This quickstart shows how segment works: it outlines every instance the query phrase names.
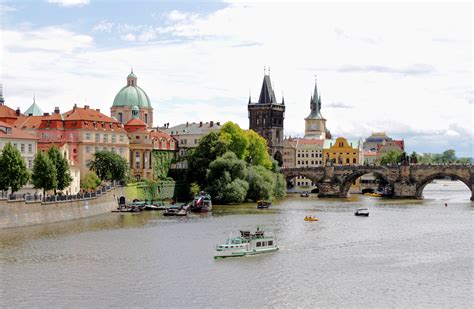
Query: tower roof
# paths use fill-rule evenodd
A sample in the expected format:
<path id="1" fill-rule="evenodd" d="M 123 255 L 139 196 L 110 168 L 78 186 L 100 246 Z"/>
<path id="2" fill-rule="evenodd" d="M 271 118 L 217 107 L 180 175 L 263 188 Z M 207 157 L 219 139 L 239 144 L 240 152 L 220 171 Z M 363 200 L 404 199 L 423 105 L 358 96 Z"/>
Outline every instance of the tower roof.
<path id="1" fill-rule="evenodd" d="M 310 102 L 311 113 L 310 114 L 307 118 L 308 119 L 324 119 L 324 118 L 321 113 L 321 98 L 319 93 L 318 95 L 317 85 L 317 81 L 315 81 L 314 93 L 311 97 Z"/>
<path id="2" fill-rule="evenodd" d="M 140 108 L 152 108 L 149 97 L 144 90 L 137 86 L 137 78 L 133 71 L 127 76 L 127 86 L 123 87 L 117 94 L 114 99 L 113 106 L 128 106 L 130 107 L 137 106 Z"/>
<path id="3" fill-rule="evenodd" d="M 277 103 L 276 98 L 274 93 L 269 75 L 265 75 L 264 78 L 260 94 L 258 103 Z"/>
<path id="4" fill-rule="evenodd" d="M 40 107 L 36 104 L 35 99 L 34 97 L 33 99 L 33 103 L 24 113 L 24 115 L 29 116 L 42 116 L 43 114 L 43 112 Z"/>

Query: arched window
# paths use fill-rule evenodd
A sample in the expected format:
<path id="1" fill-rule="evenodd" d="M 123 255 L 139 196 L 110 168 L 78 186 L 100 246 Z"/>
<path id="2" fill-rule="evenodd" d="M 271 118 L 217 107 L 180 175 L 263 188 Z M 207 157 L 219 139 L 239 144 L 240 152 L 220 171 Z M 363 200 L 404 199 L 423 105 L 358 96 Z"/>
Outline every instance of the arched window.
<path id="1" fill-rule="evenodd" d="M 144 121 L 147 125 L 148 123 L 148 115 L 146 112 L 144 115 Z"/>

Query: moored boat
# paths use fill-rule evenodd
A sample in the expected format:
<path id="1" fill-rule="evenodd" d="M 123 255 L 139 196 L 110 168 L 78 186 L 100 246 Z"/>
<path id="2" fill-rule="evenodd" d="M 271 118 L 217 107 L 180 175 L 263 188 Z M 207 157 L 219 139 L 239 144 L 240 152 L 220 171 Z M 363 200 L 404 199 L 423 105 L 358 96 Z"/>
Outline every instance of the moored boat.
<path id="1" fill-rule="evenodd" d="M 269 205 L 270 207 L 272 203 L 270 201 L 260 200 L 261 201 L 257 201 L 257 207 L 258 209 L 262 209 L 269 208 Z"/>
<path id="2" fill-rule="evenodd" d="M 369 216 L 369 212 L 367 208 L 359 208 L 359 210 L 358 208 L 354 214 L 356 216 L 364 216 L 368 217 Z"/>
<path id="3" fill-rule="evenodd" d="M 196 195 L 191 203 L 191 211 L 196 212 L 205 213 L 203 212 L 208 212 L 212 210 L 212 203 L 211 196 L 208 194 L 203 193 L 205 192 L 200 192 L 200 194 Z"/>
<path id="4" fill-rule="evenodd" d="M 171 207 L 166 208 L 163 214 L 165 216 L 186 216 L 188 211 L 186 207 L 182 205 L 181 206 L 175 205 L 169 206 Z"/>
<path id="5" fill-rule="evenodd" d="M 240 256 L 253 255 L 257 254 L 270 252 L 275 251 L 279 249 L 277 245 L 276 238 L 272 235 L 265 235 L 264 231 L 260 231 L 258 227 L 256 231 L 253 235 L 250 231 L 246 231 L 240 230 L 240 237 L 232 237 L 228 238 L 224 244 L 220 244 L 216 246 L 216 252 L 214 258 L 236 257 Z"/>
<path id="6" fill-rule="evenodd" d="M 309 197 L 309 192 L 305 191 L 301 193 L 300 196 L 301 197 Z"/>

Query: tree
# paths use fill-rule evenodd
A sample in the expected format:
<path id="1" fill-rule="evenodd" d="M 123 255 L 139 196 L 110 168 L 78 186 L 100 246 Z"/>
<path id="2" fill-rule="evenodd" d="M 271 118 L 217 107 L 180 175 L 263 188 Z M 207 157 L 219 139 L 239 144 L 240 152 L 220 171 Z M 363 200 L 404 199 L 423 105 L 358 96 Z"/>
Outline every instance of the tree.
<path id="1" fill-rule="evenodd" d="M 19 151 L 8 142 L 4 147 L 2 153 L 0 157 L 0 190 L 6 191 L 10 186 L 12 194 L 17 191 L 29 181 L 30 175 L 27 169 L 24 161 Z"/>
<path id="2" fill-rule="evenodd" d="M 245 200 L 249 186 L 247 182 L 244 180 L 247 176 L 247 169 L 246 164 L 243 160 L 239 160 L 235 154 L 229 151 L 222 156 L 213 161 L 209 166 L 209 169 L 206 177 L 208 185 L 206 189 L 211 195 L 213 199 L 220 203 L 226 204 L 231 203 L 239 203 Z"/>
<path id="3" fill-rule="evenodd" d="M 380 160 L 380 164 L 382 165 L 393 164 L 399 164 L 402 156 L 402 152 L 393 150 L 381 156 Z"/>
<path id="4" fill-rule="evenodd" d="M 248 137 L 245 131 L 238 126 L 238 125 L 234 123 L 229 121 L 224 124 L 221 129 L 219 133 L 219 139 L 223 141 L 228 145 L 228 151 L 234 152 L 238 159 L 242 160 L 246 158 L 248 153 L 249 141 Z"/>
<path id="5" fill-rule="evenodd" d="M 89 163 L 89 168 L 96 173 L 98 177 L 102 180 L 117 181 L 125 181 L 127 177 L 128 173 L 128 165 L 127 161 L 118 154 L 106 151 L 101 151 L 94 154 L 94 160 Z"/>
<path id="6" fill-rule="evenodd" d="M 159 187 L 159 183 L 155 181 L 151 180 L 153 181 L 147 180 L 146 179 L 142 182 L 144 182 L 144 187 L 143 185 L 142 189 L 144 192 L 147 199 L 151 201 L 149 202 L 152 203 L 157 200 L 162 196 L 160 196 Z"/>
<path id="7" fill-rule="evenodd" d="M 255 201 L 262 199 L 268 200 L 272 200 L 274 195 L 275 179 L 272 174 L 269 170 L 262 166 L 250 166 L 248 169 L 248 174 L 246 180 L 249 184 L 249 188 L 247 194 L 247 199 Z"/>
<path id="8" fill-rule="evenodd" d="M 274 177 L 275 177 L 274 196 L 277 197 L 284 197 L 286 193 L 287 189 L 285 177 L 280 173 L 273 173 Z"/>
<path id="9" fill-rule="evenodd" d="M 92 190 L 96 188 L 100 185 L 101 181 L 95 172 L 91 171 L 89 171 L 84 177 L 84 178 L 81 183 L 81 188 L 88 190 Z"/>
<path id="10" fill-rule="evenodd" d="M 55 195 L 56 193 L 56 189 L 60 190 L 64 190 L 65 188 L 69 186 L 72 181 L 72 178 L 70 174 L 69 165 L 67 159 L 61 153 L 54 144 L 48 151 L 48 156 L 53 163 L 56 169 L 57 188 L 55 188 Z"/>
<path id="11" fill-rule="evenodd" d="M 188 169 L 187 180 L 189 184 L 195 182 L 201 187 L 205 187 L 206 183 L 206 176 L 207 170 L 211 162 L 215 160 L 218 157 L 223 155 L 227 151 L 228 147 L 228 142 L 219 139 L 219 134 L 215 132 L 211 132 L 202 138 L 197 147 L 191 152 L 189 154 L 187 159 L 188 163 Z"/>
<path id="12" fill-rule="evenodd" d="M 38 152 L 34 160 L 33 168 L 33 172 L 31 178 L 35 189 L 43 188 L 43 195 L 45 195 L 45 192 L 49 190 L 56 189 L 57 187 L 57 175 L 56 168 L 54 164 L 47 155 L 42 152 Z"/>
<path id="13" fill-rule="evenodd" d="M 266 140 L 253 130 L 246 131 L 249 142 L 247 154 L 246 161 L 252 165 L 261 165 L 268 169 L 272 168 L 272 163 L 270 155 L 268 153 Z"/>

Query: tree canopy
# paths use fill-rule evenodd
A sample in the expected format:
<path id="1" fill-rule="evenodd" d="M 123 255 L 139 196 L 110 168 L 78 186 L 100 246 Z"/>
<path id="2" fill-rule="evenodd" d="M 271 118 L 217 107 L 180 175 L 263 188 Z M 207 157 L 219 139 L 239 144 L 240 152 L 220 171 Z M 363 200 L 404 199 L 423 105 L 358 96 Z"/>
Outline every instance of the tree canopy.
<path id="1" fill-rule="evenodd" d="M 4 191 L 11 187 L 11 192 L 13 193 L 17 191 L 29 181 L 30 175 L 27 169 L 24 161 L 19 151 L 13 146 L 8 142 L 4 147 L 0 156 L 0 189 Z"/>
<path id="2" fill-rule="evenodd" d="M 89 171 L 84 177 L 81 183 L 81 188 L 88 190 L 92 190 L 96 188 L 100 185 L 101 181 L 95 172 L 91 171 Z"/>
<path id="3" fill-rule="evenodd" d="M 57 187 L 57 173 L 56 168 L 54 164 L 50 158 L 42 152 L 38 152 L 34 160 L 32 176 L 31 176 L 34 187 L 38 189 L 43 188 L 43 196 L 46 191 L 56 189 Z"/>
<path id="4" fill-rule="evenodd" d="M 57 187 L 58 190 L 63 190 L 71 184 L 72 178 L 70 174 L 69 165 L 67 160 L 64 155 L 62 155 L 58 148 L 54 144 L 48 151 L 48 156 L 53 163 L 56 169 L 56 173 Z"/>
<path id="5" fill-rule="evenodd" d="M 101 151 L 94 154 L 94 160 L 89 163 L 89 168 L 96 173 L 98 177 L 102 180 L 117 181 L 125 181 L 128 175 L 128 164 L 126 160 L 119 155 L 115 153 L 107 151 Z"/>

